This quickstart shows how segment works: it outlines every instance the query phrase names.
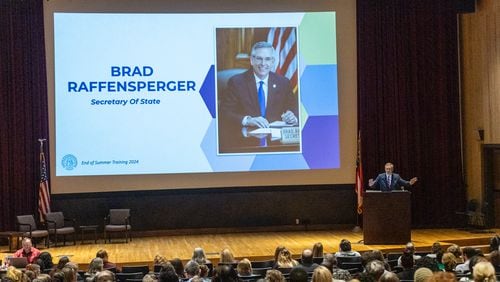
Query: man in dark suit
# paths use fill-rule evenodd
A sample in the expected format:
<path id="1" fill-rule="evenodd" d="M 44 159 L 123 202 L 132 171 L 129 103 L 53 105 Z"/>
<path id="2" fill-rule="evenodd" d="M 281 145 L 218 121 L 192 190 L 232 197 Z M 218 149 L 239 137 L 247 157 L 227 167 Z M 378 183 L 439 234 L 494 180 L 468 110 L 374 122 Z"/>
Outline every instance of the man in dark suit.
<path id="1" fill-rule="evenodd" d="M 385 172 L 378 175 L 375 180 L 369 178 L 369 184 L 368 182 L 370 188 L 377 188 L 382 191 L 390 191 L 398 189 L 401 187 L 408 187 L 416 183 L 418 179 L 414 177 L 408 181 L 401 178 L 399 174 L 393 173 L 394 165 L 391 163 L 385 163 Z"/>
<path id="2" fill-rule="evenodd" d="M 289 124 L 298 124 L 298 98 L 293 93 L 289 80 L 271 71 L 273 69 L 275 58 L 273 45 L 267 42 L 257 42 L 252 48 L 250 60 L 252 68 L 241 74 L 235 75 L 228 80 L 227 91 L 221 99 L 220 109 L 221 117 L 227 125 L 244 127 L 249 126 L 264 128 L 269 127 L 269 123 L 275 121 L 283 121 Z"/>

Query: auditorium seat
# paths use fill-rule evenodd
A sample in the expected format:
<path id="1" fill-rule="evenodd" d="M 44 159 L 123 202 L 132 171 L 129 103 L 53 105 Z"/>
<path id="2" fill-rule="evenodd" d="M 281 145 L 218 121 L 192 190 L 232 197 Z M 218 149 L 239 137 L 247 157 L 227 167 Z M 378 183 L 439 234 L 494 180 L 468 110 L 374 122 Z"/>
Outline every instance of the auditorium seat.
<path id="1" fill-rule="evenodd" d="M 108 238 L 110 243 L 111 241 L 110 233 L 117 233 L 122 232 L 125 236 L 125 240 L 128 244 L 128 240 L 132 241 L 130 233 L 132 227 L 131 222 L 130 209 L 110 209 L 108 215 L 104 219 L 104 236 L 105 244 Z"/>
<path id="2" fill-rule="evenodd" d="M 133 266 L 129 266 L 123 265 L 122 268 L 121 272 L 124 273 L 135 273 L 140 272 L 144 275 L 148 274 L 150 270 L 148 265 Z"/>
<path id="3" fill-rule="evenodd" d="M 131 280 L 132 279 L 142 279 L 144 276 L 143 272 L 129 273 L 118 272 L 120 273 L 116 273 L 116 278 L 117 282 L 126 282 Z"/>
<path id="4" fill-rule="evenodd" d="M 63 235 L 63 244 L 65 247 L 66 241 L 66 235 L 72 235 L 73 239 L 73 245 L 76 245 L 76 234 L 75 236 L 76 228 L 75 229 L 76 223 L 75 219 L 65 218 L 63 212 L 50 212 L 45 215 L 46 224 L 49 234 L 54 236 L 55 244 L 57 248 L 58 239 L 58 235 Z"/>
<path id="5" fill-rule="evenodd" d="M 356 263 L 361 264 L 361 257 L 357 256 L 342 256 L 336 258 L 338 267 L 342 269 L 352 268 L 352 263 Z"/>
<path id="6" fill-rule="evenodd" d="M 263 278 L 265 277 L 268 270 L 272 269 L 271 267 L 267 267 L 265 268 L 252 268 L 252 274 L 254 275 L 258 275 L 262 277 Z"/>
<path id="7" fill-rule="evenodd" d="M 24 232 L 23 237 L 28 237 L 32 239 L 40 238 L 45 239 L 45 242 L 48 249 L 49 245 L 49 233 L 47 230 L 39 229 L 38 228 L 35 222 L 34 216 L 32 215 L 18 215 L 20 216 L 16 216 L 16 224 L 18 227 L 18 231 L 23 232 Z M 36 247 L 36 241 L 32 240 L 33 245 Z"/>
<path id="8" fill-rule="evenodd" d="M 251 264 L 252 268 L 272 268 L 274 265 L 274 260 L 266 260 L 264 261 L 251 261 Z"/>

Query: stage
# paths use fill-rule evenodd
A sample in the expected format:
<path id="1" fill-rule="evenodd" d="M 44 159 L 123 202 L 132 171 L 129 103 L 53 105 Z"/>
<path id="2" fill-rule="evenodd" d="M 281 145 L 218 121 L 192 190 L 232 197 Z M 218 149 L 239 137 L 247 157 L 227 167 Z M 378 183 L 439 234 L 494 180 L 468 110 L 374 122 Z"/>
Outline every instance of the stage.
<path id="1" fill-rule="evenodd" d="M 71 241 L 65 246 L 45 248 L 43 243 L 37 245 L 41 251 L 47 251 L 51 253 L 56 264 L 60 256 L 69 256 L 70 260 L 79 264 L 80 269 L 85 269 L 98 250 L 106 249 L 109 255 L 109 260 L 120 265 L 140 265 L 147 264 L 151 266 L 154 256 L 158 254 L 163 255 L 168 259 L 179 258 L 185 261 L 190 259 L 193 249 L 197 247 L 203 247 L 208 257 L 214 263 L 218 263 L 219 253 L 223 248 L 229 248 L 237 259 L 248 258 L 253 261 L 269 259 L 273 257 L 276 246 L 283 245 L 289 249 L 294 257 L 298 257 L 304 248 L 312 248 L 314 243 L 321 242 L 324 247 L 324 252 L 336 252 L 341 239 L 345 238 L 351 241 L 353 249 L 361 252 L 376 249 L 384 252 L 401 251 L 404 245 L 366 245 L 362 243 L 363 237 L 362 232 L 353 232 L 351 228 L 343 230 L 303 231 L 227 233 L 223 234 L 202 234 L 176 235 L 149 237 L 134 237 L 132 242 L 127 243 L 121 238 L 114 239 L 112 243 L 104 243 L 104 239 L 99 239 L 96 245 L 90 236 L 85 243 L 81 245 L 79 233 L 77 237 L 77 243 L 74 247 Z M 453 243 L 463 246 L 476 246 L 486 251 L 491 237 L 500 232 L 500 229 L 494 229 L 478 232 L 454 229 L 416 229 L 411 232 L 412 241 L 416 244 L 417 251 L 428 251 L 433 243 L 439 241 L 445 248 Z M 13 253 L 8 253 L 8 246 L 0 246 L 0 260 Z"/>

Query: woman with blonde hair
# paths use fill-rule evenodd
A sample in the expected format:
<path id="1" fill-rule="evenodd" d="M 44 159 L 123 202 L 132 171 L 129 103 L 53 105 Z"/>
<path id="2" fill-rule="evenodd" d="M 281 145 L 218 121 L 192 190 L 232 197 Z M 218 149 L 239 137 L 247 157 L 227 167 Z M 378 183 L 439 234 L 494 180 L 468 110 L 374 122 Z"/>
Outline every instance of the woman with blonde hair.
<path id="1" fill-rule="evenodd" d="M 333 276 L 332 278 L 332 274 L 326 267 L 322 266 L 318 266 L 314 271 L 312 277 L 312 282 L 332 282 Z"/>
<path id="2" fill-rule="evenodd" d="M 155 256 L 153 261 L 154 265 L 161 265 L 167 263 L 168 261 L 165 257 L 159 254 L 155 255 Z"/>
<path id="3" fill-rule="evenodd" d="M 292 256 L 289 250 L 285 248 L 279 254 L 277 264 L 277 268 L 292 268 L 297 265 L 298 265 L 298 262 L 292 258 Z"/>
<path id="4" fill-rule="evenodd" d="M 474 281 L 479 282 L 493 282 L 497 281 L 496 279 L 495 270 L 493 266 L 490 262 L 482 261 L 474 265 L 473 270 L 473 277 Z"/>
<path id="5" fill-rule="evenodd" d="M 221 251 L 219 263 L 227 264 L 231 264 L 236 263 L 238 262 L 235 260 L 233 255 L 231 251 L 227 248 L 226 248 Z"/>
<path id="6" fill-rule="evenodd" d="M 251 276 L 253 271 L 252 269 L 251 262 L 246 258 L 243 259 L 238 262 L 237 267 L 237 271 L 239 276 Z"/>
<path id="7" fill-rule="evenodd" d="M 283 275 L 280 271 L 276 270 L 268 270 L 266 273 L 265 281 L 268 282 L 284 282 L 286 281 Z M 331 282 L 331 280 L 329 281 Z"/>
<path id="8" fill-rule="evenodd" d="M 457 264 L 455 255 L 454 254 L 450 252 L 445 252 L 447 253 L 444 253 L 441 259 L 441 261 L 444 266 L 444 270 L 447 272 L 454 272 Z"/>

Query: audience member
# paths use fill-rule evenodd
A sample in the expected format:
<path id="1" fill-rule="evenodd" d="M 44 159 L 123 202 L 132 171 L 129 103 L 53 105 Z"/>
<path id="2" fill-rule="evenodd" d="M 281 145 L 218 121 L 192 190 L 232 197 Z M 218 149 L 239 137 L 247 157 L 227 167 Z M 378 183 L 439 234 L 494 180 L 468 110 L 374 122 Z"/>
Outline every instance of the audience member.
<path id="1" fill-rule="evenodd" d="M 387 271 L 382 275 L 378 281 L 381 282 L 399 282 L 400 280 L 398 276 L 395 273 Z"/>
<path id="2" fill-rule="evenodd" d="M 306 271 L 306 270 L 301 267 L 296 267 L 292 269 L 289 275 L 289 282 L 308 282 L 308 275 Z"/>
<path id="3" fill-rule="evenodd" d="M 149 273 L 143 276 L 145 277 L 142 278 L 142 282 L 156 282 L 158 281 L 156 276 L 153 274 Z"/>
<path id="4" fill-rule="evenodd" d="M 432 258 L 436 259 L 437 255 L 438 252 L 442 251 L 442 248 L 439 242 L 435 242 L 435 244 L 434 242 L 431 248 L 431 253 L 427 254 L 427 256 Z"/>
<path id="5" fill-rule="evenodd" d="M 52 259 L 52 255 L 48 252 L 44 251 L 45 252 L 41 252 L 36 262 L 40 267 L 41 274 L 42 273 L 50 273 L 54 266 Z"/>
<path id="6" fill-rule="evenodd" d="M 401 280 L 413 280 L 415 270 L 414 267 L 414 260 L 413 255 L 409 252 L 404 252 L 402 256 L 401 257 L 401 261 L 403 270 L 401 272 L 397 273 L 398 278 Z"/>
<path id="7" fill-rule="evenodd" d="M 156 265 L 161 265 L 169 261 L 163 256 L 158 254 L 156 255 L 155 256 L 153 260 L 153 264 Z"/>
<path id="8" fill-rule="evenodd" d="M 415 261 L 415 268 L 418 269 L 424 267 L 429 269 L 434 272 L 437 271 L 439 271 L 439 268 L 437 263 L 435 259 L 425 256 L 426 257 L 422 257 L 422 258 Z"/>
<path id="9" fill-rule="evenodd" d="M 490 258 L 489 256 L 490 261 L 495 269 L 496 274 L 497 273 L 500 273 L 500 253 L 497 249 L 496 251 L 492 251 L 490 254 Z"/>
<path id="10" fill-rule="evenodd" d="M 234 257 L 232 253 L 229 249 L 226 248 L 221 251 L 220 258 L 219 262 L 221 263 L 225 263 L 230 264 L 237 263 L 237 262 L 234 258 Z"/>
<path id="11" fill-rule="evenodd" d="M 70 261 L 68 257 L 67 256 L 64 256 L 60 257 L 58 262 L 57 264 L 52 270 L 49 274 L 52 278 L 56 272 L 61 272 L 65 265 Z M 62 277 L 63 279 L 65 278 L 63 277 Z"/>
<path id="12" fill-rule="evenodd" d="M 331 272 L 325 267 L 321 266 L 318 266 L 314 271 L 312 277 L 312 282 L 331 282 L 333 281 L 333 277 Z"/>
<path id="13" fill-rule="evenodd" d="M 212 279 L 213 282 L 235 282 L 239 281 L 239 278 L 235 270 L 232 266 L 228 265 L 218 265 L 215 269 Z"/>
<path id="14" fill-rule="evenodd" d="M 66 266 L 62 269 L 61 273 L 62 272 L 64 276 L 64 282 L 76 282 L 77 280 L 77 270 L 76 270 L 72 267 Z"/>
<path id="15" fill-rule="evenodd" d="M 450 252 L 447 252 L 443 254 L 441 261 L 444 267 L 444 271 L 449 272 L 455 272 L 455 268 L 457 264 L 456 262 L 456 258 L 454 254 Z"/>
<path id="16" fill-rule="evenodd" d="M 323 258 L 324 257 L 323 246 L 321 242 L 314 243 L 312 251 L 314 259 L 315 258 L 319 257 Z"/>
<path id="17" fill-rule="evenodd" d="M 466 273 L 470 271 L 471 269 L 469 268 L 470 260 L 472 257 L 478 254 L 478 251 L 475 249 L 471 247 L 466 247 L 463 249 L 464 263 L 456 265 L 455 271 L 463 273 Z"/>
<path id="18" fill-rule="evenodd" d="M 348 270 L 341 269 L 339 268 L 335 268 L 332 273 L 333 281 L 339 281 L 337 282 L 344 281 L 350 281 L 352 277 Z"/>
<path id="19" fill-rule="evenodd" d="M 428 279 L 433 275 L 433 272 L 429 269 L 425 267 L 420 267 L 422 268 L 417 269 L 414 274 L 414 282 L 424 282 Z"/>
<path id="20" fill-rule="evenodd" d="M 339 251 L 335 253 L 336 258 L 337 257 L 344 256 L 357 256 L 357 257 L 361 256 L 359 252 L 355 251 L 352 250 L 351 243 L 350 241 L 346 239 L 342 239 L 339 245 Z"/>
<path id="21" fill-rule="evenodd" d="M 27 282 L 29 281 L 27 276 L 20 270 L 12 266 L 9 266 L 5 274 L 4 278 L 14 282 Z"/>
<path id="22" fill-rule="evenodd" d="M 323 262 L 320 264 L 330 270 L 330 272 L 334 272 L 332 271 L 337 268 L 337 263 L 336 258 L 333 254 L 329 253 L 325 253 L 327 254 L 324 254 Z"/>
<path id="23" fill-rule="evenodd" d="M 22 248 L 18 250 L 14 253 L 14 257 L 26 257 L 29 264 L 30 263 L 35 263 L 39 256 L 41 252 L 37 249 L 32 246 L 32 242 L 30 238 L 23 238 L 22 241 Z"/>
<path id="24" fill-rule="evenodd" d="M 109 257 L 107 252 L 105 249 L 101 249 L 96 253 L 96 257 L 101 258 L 103 261 L 103 269 L 117 269 L 118 272 L 119 271 L 121 270 L 119 268 L 118 270 L 116 264 L 113 263 L 109 261 Z"/>
<path id="25" fill-rule="evenodd" d="M 453 244 L 447 248 L 447 252 L 448 252 L 452 253 L 455 257 L 456 259 L 456 263 L 459 264 L 464 262 L 463 258 L 462 257 L 463 254 L 461 249 L 458 245 L 454 244 Z"/>
<path id="26" fill-rule="evenodd" d="M 298 262 L 292 258 L 292 256 L 289 250 L 285 248 L 279 254 L 277 263 L 275 266 L 275 268 L 291 268 L 299 264 L 298 263 Z"/>
<path id="27" fill-rule="evenodd" d="M 114 282 L 116 281 L 115 276 L 113 272 L 108 270 L 104 270 L 102 271 L 97 273 L 94 278 L 95 278 L 94 282 Z M 154 278 L 152 281 L 147 281 L 150 282 L 156 282 L 157 280 L 155 276 L 154 275 L 150 275 Z M 151 274 L 147 274 L 145 277 L 149 275 Z"/>
<path id="28" fill-rule="evenodd" d="M 286 281 L 283 275 L 280 271 L 276 270 L 268 270 L 266 274 L 265 281 L 268 282 L 284 282 Z"/>
<path id="29" fill-rule="evenodd" d="M 243 258 L 245 259 L 240 260 L 237 265 L 237 272 L 239 276 L 251 276 L 252 274 L 252 268 L 251 263 L 247 258 Z"/>
<path id="30" fill-rule="evenodd" d="M 440 271 L 438 272 L 432 273 L 434 274 L 425 281 L 427 282 L 457 282 L 455 274 L 451 272 L 444 272 Z"/>
<path id="31" fill-rule="evenodd" d="M 479 282 L 492 282 L 496 281 L 495 269 L 491 263 L 486 261 L 482 261 L 477 263 L 473 266 L 473 277 L 474 281 Z"/>
<path id="32" fill-rule="evenodd" d="M 184 276 L 184 266 L 182 262 L 179 258 L 175 258 L 171 260 L 170 260 L 169 264 L 174 268 L 175 272 L 179 278 L 183 278 Z"/>
<path id="33" fill-rule="evenodd" d="M 366 265 L 366 272 L 370 275 L 377 281 L 378 281 L 385 271 L 385 268 L 384 263 L 378 260 L 370 260 Z"/>
<path id="34" fill-rule="evenodd" d="M 158 281 L 161 282 L 179 282 L 179 277 L 177 274 L 175 269 L 171 263 L 167 263 L 162 265 L 162 268 L 159 274 Z"/>
<path id="35" fill-rule="evenodd" d="M 212 280 L 208 277 L 209 273 L 209 269 L 207 265 L 200 265 L 200 272 L 199 276 L 202 281 L 203 279 L 203 282 L 209 282 Z"/>
<path id="36" fill-rule="evenodd" d="M 313 252 L 309 249 L 304 249 L 301 256 L 301 263 L 297 265 L 305 269 L 306 272 L 313 272 L 315 268 L 317 268 L 319 265 L 313 262 Z"/>
<path id="37" fill-rule="evenodd" d="M 206 264 L 211 263 L 206 257 L 204 250 L 200 247 L 198 247 L 194 249 L 192 259 L 190 259 L 194 261 L 201 265 L 202 264 Z"/>
<path id="38" fill-rule="evenodd" d="M 86 281 L 90 282 L 93 281 L 94 277 L 98 272 L 103 271 L 103 259 L 99 257 L 93 258 L 89 265 L 87 272 L 85 274 L 86 278 L 87 277 Z"/>
<path id="39" fill-rule="evenodd" d="M 490 253 L 494 251 L 499 251 L 500 243 L 500 237 L 498 234 L 496 235 L 490 239 Z"/>
<path id="40" fill-rule="evenodd" d="M 277 246 L 275 250 L 274 259 L 274 264 L 273 264 L 276 268 L 277 262 L 278 264 L 278 259 L 281 252 L 281 251 L 285 249 L 285 247 L 280 245 L 281 246 Z"/>
<path id="41" fill-rule="evenodd" d="M 186 264 L 185 269 L 185 278 L 191 279 L 195 276 L 199 275 L 200 271 L 200 266 L 197 262 L 193 261 L 190 261 Z"/>
<path id="42" fill-rule="evenodd" d="M 405 248 L 403 252 L 408 252 L 412 254 L 415 261 L 420 259 L 421 257 L 422 256 L 418 255 L 415 254 L 416 250 L 415 246 L 413 242 L 408 242 L 405 246 Z M 398 266 L 401 266 L 401 257 L 399 257 L 398 260 Z"/>

